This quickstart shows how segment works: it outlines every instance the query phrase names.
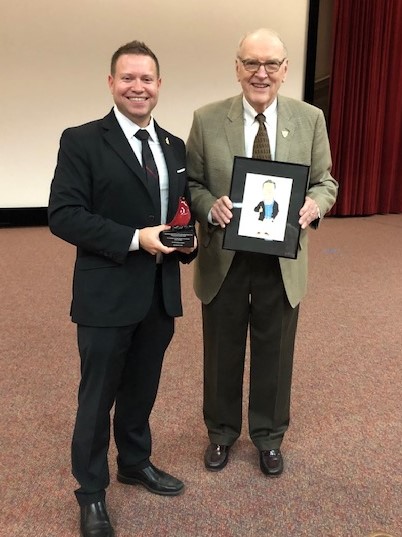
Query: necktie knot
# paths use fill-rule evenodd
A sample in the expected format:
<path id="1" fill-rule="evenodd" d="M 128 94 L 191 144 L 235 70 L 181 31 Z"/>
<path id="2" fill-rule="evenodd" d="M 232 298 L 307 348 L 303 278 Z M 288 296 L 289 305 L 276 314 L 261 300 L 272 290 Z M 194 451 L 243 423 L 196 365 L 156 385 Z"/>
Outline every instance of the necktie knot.
<path id="1" fill-rule="evenodd" d="M 145 129 L 139 129 L 136 133 L 135 135 L 139 140 L 144 141 L 148 140 L 150 136 L 148 131 Z"/>
<path id="2" fill-rule="evenodd" d="M 257 120 L 260 125 L 264 125 L 265 123 L 265 118 L 264 114 L 260 113 L 258 114 L 257 114 L 255 119 Z"/>

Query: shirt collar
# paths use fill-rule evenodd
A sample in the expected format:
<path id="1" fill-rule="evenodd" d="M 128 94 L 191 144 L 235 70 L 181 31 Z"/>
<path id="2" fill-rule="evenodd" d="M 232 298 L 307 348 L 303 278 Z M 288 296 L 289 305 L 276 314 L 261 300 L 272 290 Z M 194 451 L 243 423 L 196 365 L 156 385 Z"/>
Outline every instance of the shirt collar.
<path id="1" fill-rule="evenodd" d="M 255 122 L 255 117 L 257 113 L 243 95 L 243 101 L 244 117 L 246 125 L 250 125 Z M 268 124 L 272 123 L 275 120 L 277 111 L 277 96 L 272 103 L 265 109 L 263 113 L 265 117 Z"/>
<path id="2" fill-rule="evenodd" d="M 138 130 L 142 128 L 132 121 L 126 116 L 120 112 L 116 105 L 115 105 L 113 109 L 117 120 L 125 135 L 127 139 L 131 139 L 137 132 Z M 150 122 L 145 129 L 149 132 L 150 137 L 152 141 L 157 142 L 158 140 L 156 133 L 154 119 L 151 115 Z"/>

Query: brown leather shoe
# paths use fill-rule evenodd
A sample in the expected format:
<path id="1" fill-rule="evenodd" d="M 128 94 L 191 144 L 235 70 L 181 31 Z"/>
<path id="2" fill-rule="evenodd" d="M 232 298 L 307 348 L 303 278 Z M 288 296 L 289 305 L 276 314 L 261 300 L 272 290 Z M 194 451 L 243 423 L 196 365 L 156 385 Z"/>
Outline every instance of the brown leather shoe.
<path id="1" fill-rule="evenodd" d="M 279 476 L 283 471 L 283 460 L 282 455 L 279 449 L 273 449 L 267 450 L 260 451 L 260 467 L 262 472 L 267 475 L 273 477 Z"/>
<path id="2" fill-rule="evenodd" d="M 228 461 L 230 446 L 223 445 L 212 443 L 207 447 L 205 452 L 204 459 L 205 466 L 208 470 L 213 471 L 218 471 L 224 468 Z"/>

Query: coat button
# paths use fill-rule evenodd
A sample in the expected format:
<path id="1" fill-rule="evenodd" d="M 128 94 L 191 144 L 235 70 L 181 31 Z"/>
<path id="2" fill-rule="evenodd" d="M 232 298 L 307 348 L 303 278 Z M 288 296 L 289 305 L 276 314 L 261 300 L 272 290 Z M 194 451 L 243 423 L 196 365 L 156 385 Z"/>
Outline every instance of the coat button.
<path id="1" fill-rule="evenodd" d="M 155 220 L 155 216 L 153 215 L 149 215 L 149 217 L 148 217 L 151 222 L 153 222 Z"/>

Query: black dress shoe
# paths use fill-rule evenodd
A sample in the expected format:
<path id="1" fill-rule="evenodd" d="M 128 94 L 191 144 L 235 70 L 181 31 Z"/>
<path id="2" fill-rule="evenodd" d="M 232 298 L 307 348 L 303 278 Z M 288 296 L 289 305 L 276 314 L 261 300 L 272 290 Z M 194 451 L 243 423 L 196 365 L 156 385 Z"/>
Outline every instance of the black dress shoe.
<path id="1" fill-rule="evenodd" d="M 80 526 L 81 536 L 84 537 L 114 537 L 114 531 L 110 522 L 104 501 L 99 501 L 86 505 L 80 506 L 81 514 Z"/>
<path id="2" fill-rule="evenodd" d="M 183 482 L 168 474 L 158 469 L 151 464 L 148 466 L 140 470 L 124 473 L 119 470 L 117 474 L 117 480 L 122 483 L 132 485 L 141 484 L 151 492 L 162 495 L 174 496 L 180 494 L 184 488 Z"/>
<path id="3" fill-rule="evenodd" d="M 281 454 L 280 449 L 273 449 L 267 450 L 260 451 L 260 467 L 262 472 L 267 475 L 275 477 L 280 475 L 283 471 L 283 459 Z"/>
<path id="4" fill-rule="evenodd" d="M 204 459 L 205 466 L 208 470 L 213 471 L 218 471 L 224 468 L 228 461 L 230 446 L 211 443 L 207 448 L 205 452 Z"/>

